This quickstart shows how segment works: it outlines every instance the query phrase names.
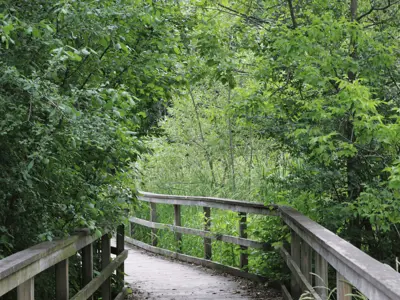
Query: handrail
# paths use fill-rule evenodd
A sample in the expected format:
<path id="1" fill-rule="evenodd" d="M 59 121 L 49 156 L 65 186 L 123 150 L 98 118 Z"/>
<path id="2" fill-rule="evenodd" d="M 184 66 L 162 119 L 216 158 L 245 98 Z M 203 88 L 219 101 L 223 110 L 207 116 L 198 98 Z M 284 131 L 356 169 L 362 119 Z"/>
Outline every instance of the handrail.
<path id="1" fill-rule="evenodd" d="M 124 250 L 124 228 L 121 224 L 117 231 L 117 247 L 116 251 L 117 257 L 112 265 L 110 263 L 111 247 L 110 242 L 110 237 L 108 233 L 101 236 L 102 271 L 99 276 L 93 279 L 93 243 L 101 237 L 91 236 L 88 230 L 80 231 L 73 235 L 64 239 L 48 242 L 44 242 L 9 256 L 0 261 L 0 297 L 4 295 L 15 288 L 17 288 L 18 300 L 34 300 L 34 277 L 54 265 L 56 269 L 56 300 L 65 300 L 69 299 L 68 258 L 74 255 L 82 249 L 82 276 L 85 286 L 82 290 L 86 291 L 84 295 L 88 297 L 81 297 L 79 292 L 73 299 L 86 299 L 94 293 L 96 291 L 91 289 L 92 294 L 88 294 L 86 286 L 103 286 L 102 291 L 103 299 L 111 299 L 111 290 L 109 278 L 112 272 L 110 274 L 110 265 L 113 272 L 118 268 L 118 280 L 121 290 L 123 289 L 123 262 L 126 258 L 127 254 Z"/>
<path id="2" fill-rule="evenodd" d="M 211 239 L 218 239 L 223 241 L 240 245 L 243 250 L 251 247 L 260 248 L 261 242 L 248 240 L 246 230 L 247 213 L 278 216 L 286 223 L 291 230 L 292 237 L 289 251 L 282 247 L 280 251 L 291 272 L 292 276 L 289 289 L 284 286 L 282 288 L 284 299 L 298 299 L 301 293 L 308 291 L 310 297 L 314 299 L 327 299 L 327 289 L 321 286 L 328 286 L 328 268 L 332 267 L 336 270 L 337 278 L 337 300 L 349 300 L 352 296 L 353 287 L 372 300 L 386 300 L 400 299 L 400 274 L 388 266 L 379 262 L 322 226 L 290 207 L 248 202 L 226 199 L 207 197 L 166 195 L 140 192 L 139 201 L 150 202 L 150 221 L 145 220 L 134 217 L 129 220 L 133 224 L 139 224 L 152 229 L 152 246 L 128 237 L 128 241 L 149 251 L 170 256 L 187 261 L 213 267 L 216 262 L 212 262 Z M 162 249 L 157 247 L 157 229 L 166 229 L 174 231 L 178 243 L 182 238 L 182 234 L 193 234 L 204 238 L 204 259 L 195 258 L 187 255 Z M 211 207 L 239 212 L 240 220 L 238 238 L 210 233 L 211 213 Z M 204 222 L 205 226 L 204 230 L 182 227 L 180 209 L 181 205 L 198 206 L 203 207 L 205 215 Z M 174 206 L 174 224 L 167 224 L 157 223 L 156 203 L 170 204 Z M 247 254 L 241 253 L 241 269 L 226 267 L 225 271 L 241 276 L 253 279 L 246 271 L 247 267 Z M 221 269 L 221 265 L 217 264 L 215 266 Z M 227 237 L 222 240 L 221 236 Z M 318 275 L 313 278 L 313 274 Z"/>

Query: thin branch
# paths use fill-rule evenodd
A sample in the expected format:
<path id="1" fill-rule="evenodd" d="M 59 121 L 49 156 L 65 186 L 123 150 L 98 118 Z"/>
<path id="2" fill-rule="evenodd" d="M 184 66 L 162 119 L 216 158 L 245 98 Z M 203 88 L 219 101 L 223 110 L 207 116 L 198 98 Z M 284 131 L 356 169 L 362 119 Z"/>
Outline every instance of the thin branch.
<path id="1" fill-rule="evenodd" d="M 392 3 L 391 0 L 388 0 L 388 2 L 386 6 L 382 7 L 377 7 L 371 6 L 370 10 L 369 10 L 360 16 L 355 19 L 358 21 L 359 21 L 363 18 L 367 16 L 373 12 L 374 11 L 384 10 L 390 8 L 390 7 L 399 3 L 400 3 L 400 1 L 396 1 Z"/>

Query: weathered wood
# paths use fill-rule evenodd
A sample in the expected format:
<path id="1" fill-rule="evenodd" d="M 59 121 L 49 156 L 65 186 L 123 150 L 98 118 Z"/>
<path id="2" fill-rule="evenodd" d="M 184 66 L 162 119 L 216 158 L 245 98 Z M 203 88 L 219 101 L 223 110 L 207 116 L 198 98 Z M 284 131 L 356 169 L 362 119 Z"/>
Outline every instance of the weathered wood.
<path id="1" fill-rule="evenodd" d="M 110 238 L 108 234 L 106 234 L 102 236 L 101 241 L 101 265 L 102 271 L 106 270 L 107 266 L 110 264 L 111 256 L 111 247 Z M 103 281 L 103 282 L 101 286 L 101 290 L 102 300 L 111 300 L 111 283 L 110 276 Z"/>
<path id="2" fill-rule="evenodd" d="M 291 233 L 291 256 L 294 262 L 299 266 L 300 266 L 301 256 L 301 241 L 298 235 L 293 231 Z M 290 284 L 291 292 L 292 296 L 297 299 L 301 294 L 301 292 L 296 275 L 295 274 L 291 274 L 291 280 Z"/>
<path id="3" fill-rule="evenodd" d="M 17 287 L 17 300 L 34 300 L 34 278 L 32 278 L 21 284 Z"/>
<path id="4" fill-rule="evenodd" d="M 312 249 L 305 241 L 301 241 L 301 262 L 300 264 L 301 270 L 303 274 L 306 278 L 309 283 L 312 284 Z"/>
<path id="5" fill-rule="evenodd" d="M 124 240 L 125 234 L 125 230 L 124 225 L 120 225 L 117 229 L 117 235 L 116 239 L 117 247 L 117 255 L 121 254 L 125 249 L 125 238 Z M 118 290 L 122 290 L 124 286 L 124 263 L 122 263 L 117 269 L 117 286 Z"/>
<path id="6" fill-rule="evenodd" d="M 240 211 L 239 215 L 240 219 L 239 220 L 239 237 L 242 238 L 247 239 L 248 235 L 247 234 L 247 214 Z M 240 246 L 241 250 L 239 262 L 239 265 L 242 270 L 247 271 L 248 269 L 248 252 L 247 254 L 248 247 L 246 246 Z"/>
<path id="7" fill-rule="evenodd" d="M 164 229 L 174 232 L 199 236 L 204 238 L 206 237 L 211 239 L 239 245 L 242 246 L 249 247 L 257 249 L 261 249 L 265 251 L 273 251 L 274 247 L 270 243 L 260 242 L 242 238 L 210 232 L 208 231 L 183 227 L 176 226 L 168 224 L 156 223 L 134 217 L 130 217 L 130 222 L 151 228 Z"/>
<path id="8" fill-rule="evenodd" d="M 140 192 L 138 199 L 142 201 L 155 203 L 174 204 L 178 205 L 195 206 L 217 208 L 237 212 L 241 212 L 257 214 L 274 216 L 278 216 L 278 205 L 272 204 L 265 206 L 264 204 L 251 202 L 241 201 L 234 200 L 210 197 L 188 196 L 165 195 L 142 192 Z"/>
<path id="9" fill-rule="evenodd" d="M 223 265 L 219 263 L 209 260 L 195 257 L 183 254 L 160 248 L 152 246 L 140 241 L 127 237 L 125 237 L 126 242 L 130 244 L 138 247 L 150 252 L 158 254 L 180 260 L 186 262 L 194 264 L 199 265 L 236 276 L 248 279 L 257 282 L 264 283 L 269 281 L 269 279 L 261 276 L 243 271 L 237 268 L 232 267 Z M 269 286 L 281 287 L 279 286 L 281 285 L 276 282 L 269 282 Z"/>
<path id="10" fill-rule="evenodd" d="M 326 299 L 327 298 L 328 286 L 328 264 L 326 260 L 319 254 L 315 252 L 315 274 L 316 272 L 315 281 L 315 288 L 317 292 L 321 297 L 322 299 Z"/>
<path id="11" fill-rule="evenodd" d="M 86 286 L 93 278 L 93 244 L 88 245 L 82 249 L 82 287 Z M 87 299 L 92 300 L 93 298 L 94 297 L 90 297 Z"/>
<path id="12" fill-rule="evenodd" d="M 112 274 L 124 261 L 128 255 L 128 250 L 125 250 L 119 255 L 101 271 L 101 273 L 88 284 L 73 297 L 72 296 L 71 300 L 86 300 L 91 296 L 109 279 Z"/>
<path id="13" fill-rule="evenodd" d="M 210 207 L 203 207 L 204 215 L 204 229 L 205 231 L 209 231 L 211 226 L 211 211 Z M 212 259 L 212 243 L 210 238 L 204 238 L 204 258 L 210 260 Z"/>
<path id="14" fill-rule="evenodd" d="M 96 236 L 88 236 L 78 235 L 63 240 L 52 242 L 45 242 L 7 257 L 0 261 L 0 275 L 8 274 L 8 276 L 0 278 L 0 297 L 26 281 L 59 262 L 70 257 L 82 248 L 96 240 Z M 11 265 L 14 257 L 16 261 L 16 266 Z M 31 263 L 27 265 L 24 257 Z M 30 252 L 32 249 L 33 253 Z"/>
<path id="15" fill-rule="evenodd" d="M 279 208 L 280 214 L 285 223 L 290 227 L 318 253 L 335 269 L 340 273 L 358 290 L 370 299 L 388 300 L 395 299 L 400 299 L 400 286 L 398 283 L 400 280 L 400 274 L 394 270 L 386 267 L 383 264 L 369 256 L 346 241 L 342 239 L 330 231 L 292 208 L 283 206 Z"/>
<path id="16" fill-rule="evenodd" d="M 300 268 L 299 266 L 290 255 L 282 246 L 280 249 L 281 254 L 290 270 L 291 270 L 291 274 L 295 276 L 294 277 L 300 287 L 300 288 L 302 292 L 309 291 L 312 296 L 313 296 L 315 300 L 322 300 L 321 298 L 316 292 L 312 286 L 307 280 L 303 273 L 302 273 Z M 292 291 L 291 295 L 292 293 L 293 298 L 298 299 L 296 295 L 295 296 Z"/>
<path id="17" fill-rule="evenodd" d="M 181 226 L 181 206 L 179 205 L 174 205 L 174 226 Z M 175 239 L 177 243 L 177 246 L 178 252 L 181 252 L 182 248 L 182 235 L 181 233 L 176 231 L 175 234 Z"/>
<path id="18" fill-rule="evenodd" d="M 281 288 L 282 296 L 283 300 L 293 300 L 292 296 L 290 294 L 285 285 L 282 285 Z"/>
<path id="19" fill-rule="evenodd" d="M 66 259 L 55 265 L 56 281 L 56 299 L 59 300 L 69 300 L 69 261 L 70 260 Z"/>
<path id="20" fill-rule="evenodd" d="M 150 203 L 150 221 L 153 222 L 157 222 L 157 216 L 156 203 Z M 154 229 L 154 227 L 151 231 L 151 238 L 152 244 L 153 246 L 157 246 L 158 242 L 157 235 L 157 229 Z"/>
<path id="21" fill-rule="evenodd" d="M 351 300 L 352 298 L 352 287 L 346 279 L 338 272 L 336 278 L 338 279 L 336 280 L 337 288 L 337 300 Z"/>

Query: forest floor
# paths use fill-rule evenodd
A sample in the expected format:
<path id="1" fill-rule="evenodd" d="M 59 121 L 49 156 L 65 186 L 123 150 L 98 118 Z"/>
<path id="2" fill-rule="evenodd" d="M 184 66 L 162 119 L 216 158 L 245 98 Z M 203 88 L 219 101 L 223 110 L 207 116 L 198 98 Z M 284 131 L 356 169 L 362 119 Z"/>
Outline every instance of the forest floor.
<path id="1" fill-rule="evenodd" d="M 242 299 L 246 300 L 255 299 L 278 300 L 282 299 L 279 292 L 262 284 L 257 284 L 250 281 L 214 271 L 203 267 L 174 260 L 157 255 L 151 254 L 137 248 L 131 247 L 129 250 L 129 255 L 125 263 L 125 279 L 131 286 L 133 292 L 128 299 L 135 300 L 156 300 L 154 299 L 176 300 L 191 299 L 189 300 L 208 299 L 222 300 L 227 299 Z"/>

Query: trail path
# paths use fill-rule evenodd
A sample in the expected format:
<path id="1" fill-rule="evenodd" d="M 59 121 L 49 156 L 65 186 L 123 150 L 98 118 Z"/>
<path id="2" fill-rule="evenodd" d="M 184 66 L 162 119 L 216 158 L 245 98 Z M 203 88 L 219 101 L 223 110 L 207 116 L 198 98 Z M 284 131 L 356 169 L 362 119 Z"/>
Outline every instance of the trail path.
<path id="1" fill-rule="evenodd" d="M 163 257 L 151 254 L 139 249 L 126 246 L 129 250 L 129 254 L 125 264 L 125 280 L 129 283 L 133 290 L 133 294 L 130 299 L 144 300 L 145 299 L 153 300 L 155 299 L 176 300 L 191 299 L 189 300 L 208 299 L 241 299 L 245 300 L 256 299 L 281 300 L 279 293 L 262 285 L 257 285 L 247 281 L 213 271 L 202 267 L 168 259 Z"/>

